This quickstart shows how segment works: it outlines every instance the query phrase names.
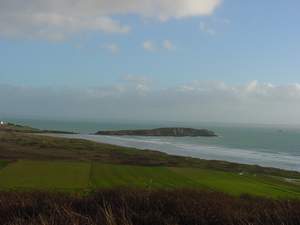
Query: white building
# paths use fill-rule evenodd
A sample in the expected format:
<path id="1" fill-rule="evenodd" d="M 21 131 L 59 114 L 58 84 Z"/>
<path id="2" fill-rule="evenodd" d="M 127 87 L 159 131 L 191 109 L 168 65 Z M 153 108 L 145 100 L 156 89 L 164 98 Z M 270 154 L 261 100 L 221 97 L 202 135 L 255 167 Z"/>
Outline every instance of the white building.
<path id="1" fill-rule="evenodd" d="M 0 125 L 5 125 L 6 123 L 4 121 L 0 121 Z"/>

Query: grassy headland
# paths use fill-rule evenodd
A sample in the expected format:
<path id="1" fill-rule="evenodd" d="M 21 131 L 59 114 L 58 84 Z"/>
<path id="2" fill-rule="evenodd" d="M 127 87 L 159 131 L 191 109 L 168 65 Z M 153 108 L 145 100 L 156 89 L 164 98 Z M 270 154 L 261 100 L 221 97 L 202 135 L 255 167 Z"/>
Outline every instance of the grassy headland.
<path id="1" fill-rule="evenodd" d="M 253 165 L 240 164 L 223 161 L 211 160 L 204 160 L 195 158 L 169 155 L 158 151 L 146 150 L 140 150 L 133 148 L 122 147 L 108 144 L 98 143 L 86 140 L 61 138 L 33 134 L 20 132 L 6 132 L 0 130 L 0 159 L 5 160 L 17 160 L 21 159 L 34 160 L 62 160 L 85 161 L 95 161 L 104 163 L 133 165 L 154 166 L 183 167 L 189 167 L 206 169 L 210 169 L 229 172 L 237 172 L 278 176 L 290 178 L 300 179 L 300 173 L 295 171 L 288 171 L 274 168 L 270 168 Z"/>
<path id="2" fill-rule="evenodd" d="M 52 130 L 43 130 L 35 128 L 33 128 L 29 126 L 21 125 L 10 123 L 5 123 L 7 124 L 0 125 L 0 131 L 11 132 L 31 133 L 53 133 L 70 134 L 76 134 L 73 132 L 62 131 Z"/>
<path id="3" fill-rule="evenodd" d="M 216 190 L 236 195 L 247 193 L 260 196 L 298 198 L 300 197 L 300 184 L 294 181 L 300 180 L 300 173 L 293 171 L 288 171 L 277 169 L 219 161 L 211 161 L 187 157 L 173 156 L 157 151 L 140 150 L 106 144 L 97 143 L 85 140 L 50 137 L 26 132 L 0 131 L 0 167 L 5 167 L 0 170 L 0 190 L 15 189 L 62 190 L 68 191 L 93 190 L 99 188 L 132 187 L 147 188 L 191 188 Z"/>

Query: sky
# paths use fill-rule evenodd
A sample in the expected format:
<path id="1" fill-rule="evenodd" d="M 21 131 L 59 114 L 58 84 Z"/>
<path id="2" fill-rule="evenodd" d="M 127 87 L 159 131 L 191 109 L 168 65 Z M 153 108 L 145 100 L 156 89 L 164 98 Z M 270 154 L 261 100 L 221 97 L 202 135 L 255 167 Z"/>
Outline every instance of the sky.
<path id="1" fill-rule="evenodd" d="M 300 124 L 300 41 L 299 15 L 300 4 L 298 0 L 256 1 L 224 0 L 26 0 L 0 0 L 0 116 L 17 116 L 54 118 L 95 119 L 112 118 L 125 119 L 189 121 L 239 122 L 246 123 L 279 123 Z"/>

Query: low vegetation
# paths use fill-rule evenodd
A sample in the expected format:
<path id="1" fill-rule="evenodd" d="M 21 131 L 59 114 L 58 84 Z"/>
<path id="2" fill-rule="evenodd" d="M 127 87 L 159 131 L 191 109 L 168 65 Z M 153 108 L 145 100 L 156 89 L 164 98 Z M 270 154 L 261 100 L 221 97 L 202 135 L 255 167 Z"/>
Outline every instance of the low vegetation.
<path id="1" fill-rule="evenodd" d="M 0 131 L 11 132 L 29 133 L 54 133 L 71 134 L 76 134 L 73 132 L 60 131 L 52 130 L 43 130 L 35 128 L 29 127 L 31 126 L 26 126 L 10 123 L 6 123 L 2 125 L 0 125 Z"/>
<path id="2" fill-rule="evenodd" d="M 51 161 L 26 161 L 23 160 L 19 161 L 13 162 L 0 171 L 0 189 L 11 190 L 22 190 L 26 189 L 31 190 L 62 190 L 73 191 L 84 190 L 89 187 L 89 181 L 90 165 L 89 163 L 77 162 Z"/>
<path id="3" fill-rule="evenodd" d="M 180 190 L 131 190 L 123 189 L 121 190 L 104 190 L 85 196 L 79 196 L 55 193 L 48 193 L 36 192 L 32 193 L 6 192 L 0 192 L 0 225 L 62 225 L 142 225 L 217 225 L 261 225 L 265 224 L 280 225 L 293 225 L 300 224 L 300 201 L 274 200 L 247 196 L 235 197 L 221 193 L 215 192 L 200 191 L 184 189 Z"/>
<path id="4" fill-rule="evenodd" d="M 0 159 L 0 169 L 4 168 L 8 163 L 8 161 L 1 161 Z"/>
<path id="5" fill-rule="evenodd" d="M 66 161 L 36 161 L 20 160 L 15 162 L 12 162 L 0 171 L 0 190 L 41 190 L 58 191 L 84 193 L 93 191 L 102 188 L 114 188 L 118 187 L 129 188 L 162 189 L 169 189 L 188 188 L 219 191 L 231 194 L 237 196 L 244 194 L 248 194 L 273 198 L 300 198 L 300 185 L 288 182 L 283 179 L 275 178 L 263 175 L 242 174 L 231 172 L 225 172 L 207 169 L 195 168 L 152 166 L 144 166 L 113 164 L 105 164 L 93 161 L 78 162 Z"/>

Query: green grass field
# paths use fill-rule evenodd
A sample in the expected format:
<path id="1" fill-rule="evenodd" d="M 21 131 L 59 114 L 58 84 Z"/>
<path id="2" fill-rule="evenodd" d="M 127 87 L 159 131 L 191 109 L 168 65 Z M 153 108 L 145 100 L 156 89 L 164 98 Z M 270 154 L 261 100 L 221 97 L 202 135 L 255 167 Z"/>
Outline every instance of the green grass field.
<path id="1" fill-rule="evenodd" d="M 198 188 L 216 190 L 235 195 L 248 194 L 270 197 L 279 197 L 300 198 L 300 185 L 286 182 L 282 179 L 266 176 L 246 174 L 241 175 L 237 173 L 217 171 L 213 170 L 194 168 L 157 167 L 107 164 L 95 162 L 44 161 L 35 161 L 21 160 L 16 162 L 10 163 L 4 167 L 5 163 L 0 163 L 3 167 L 0 171 L 0 189 L 5 190 L 10 189 L 14 189 L 63 190 L 67 191 L 90 190 L 100 188 L 125 187 L 156 188 Z"/>
<path id="2" fill-rule="evenodd" d="M 274 179 L 273 177 L 257 175 L 245 174 L 241 175 L 238 173 L 231 173 L 219 171 L 209 170 L 196 169 L 192 168 L 172 168 L 172 171 L 176 172 L 176 173 L 187 177 L 195 182 L 200 186 L 215 190 L 224 192 L 235 195 L 238 195 L 246 193 L 248 194 L 264 196 L 273 197 L 300 197 L 300 186 L 281 181 L 280 179 Z"/>
<path id="3" fill-rule="evenodd" d="M 4 168 L 8 163 L 9 162 L 3 161 L 0 160 L 0 169 Z"/>
<path id="4" fill-rule="evenodd" d="M 85 189 L 89 187 L 89 183 L 90 163 L 72 162 L 68 162 L 60 161 L 62 162 L 44 161 L 19 161 L 14 163 L 11 163 L 1 170 L 0 171 L 0 188 L 9 189 L 31 189 L 31 188 L 43 190 L 46 189 L 65 189 L 72 190 Z"/>
<path id="5" fill-rule="evenodd" d="M 107 187 L 107 188 L 119 186 L 143 187 L 154 188 L 165 188 L 188 187 L 192 187 L 194 183 L 188 178 L 179 174 L 175 173 L 167 167 L 152 167 L 138 166 L 116 165 L 101 164 L 97 163 L 92 163 L 92 167 L 91 180 L 94 187 Z"/>

